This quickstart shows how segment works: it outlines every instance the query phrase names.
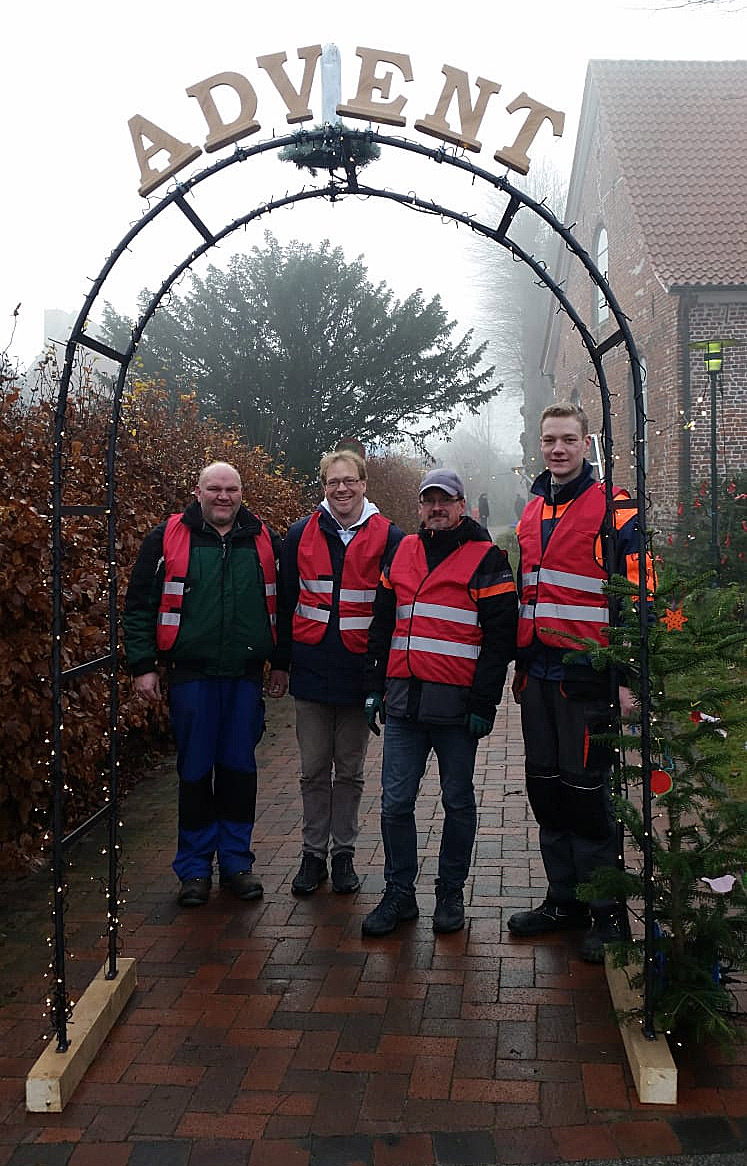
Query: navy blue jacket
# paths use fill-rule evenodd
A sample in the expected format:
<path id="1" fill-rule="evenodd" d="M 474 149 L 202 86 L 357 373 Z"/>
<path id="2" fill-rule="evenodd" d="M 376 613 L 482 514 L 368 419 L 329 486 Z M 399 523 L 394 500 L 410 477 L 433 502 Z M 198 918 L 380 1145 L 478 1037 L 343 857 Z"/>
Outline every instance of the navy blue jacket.
<path id="1" fill-rule="evenodd" d="M 289 692 L 296 698 L 328 704 L 363 704 L 366 693 L 363 676 L 366 656 L 348 651 L 342 642 L 339 629 L 339 593 L 346 547 L 337 533 L 339 526 L 327 509 L 321 506 L 320 529 L 324 533 L 329 549 L 334 581 L 331 616 L 322 640 L 314 645 L 292 641 Z M 299 598 L 299 579 L 297 557 L 298 545 L 310 515 L 290 525 L 281 550 L 281 606 L 290 618 Z M 404 532 L 391 524 L 382 563 L 387 560 L 403 536 Z"/>

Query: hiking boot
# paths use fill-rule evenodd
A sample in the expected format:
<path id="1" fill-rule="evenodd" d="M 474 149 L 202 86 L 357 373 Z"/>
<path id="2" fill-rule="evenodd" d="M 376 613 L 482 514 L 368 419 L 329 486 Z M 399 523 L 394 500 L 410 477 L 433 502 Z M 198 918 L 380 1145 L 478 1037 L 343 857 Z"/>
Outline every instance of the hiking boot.
<path id="1" fill-rule="evenodd" d="M 348 894 L 356 892 L 360 887 L 360 881 L 353 865 L 353 857 L 351 853 L 344 852 L 333 854 L 331 861 L 331 870 L 332 886 L 334 891 L 341 894 Z"/>
<path id="2" fill-rule="evenodd" d="M 291 887 L 292 893 L 297 896 L 304 896 L 311 895 L 328 876 L 326 860 L 310 853 L 304 853 L 299 870 L 292 882 Z"/>
<path id="3" fill-rule="evenodd" d="M 579 953 L 582 960 L 589 963 L 600 964 L 604 962 L 606 944 L 620 941 L 622 937 L 619 920 L 616 915 L 607 915 L 593 920 L 591 928 L 583 938 Z"/>
<path id="4" fill-rule="evenodd" d="M 194 907 L 204 905 L 208 902 L 211 888 L 211 877 L 195 877 L 186 879 L 181 882 L 181 888 L 177 898 L 178 904 L 183 907 Z"/>
<path id="5" fill-rule="evenodd" d="M 388 886 L 379 905 L 363 919 L 361 929 L 363 936 L 382 936 L 390 933 L 397 927 L 400 922 L 412 920 L 418 917 L 419 912 L 414 892 L 407 892 L 395 887 Z"/>
<path id="6" fill-rule="evenodd" d="M 233 875 L 220 877 L 220 885 L 231 890 L 240 900 L 245 901 L 261 898 L 263 894 L 263 886 L 259 878 L 249 870 L 234 873 Z"/>
<path id="7" fill-rule="evenodd" d="M 590 918 L 589 910 L 586 904 L 574 900 L 566 902 L 555 902 L 548 898 L 537 908 L 516 913 L 508 919 L 507 928 L 514 935 L 528 937 L 558 931 L 580 929 L 588 926 Z"/>
<path id="8" fill-rule="evenodd" d="M 462 889 L 458 887 L 442 887 L 437 885 L 436 892 L 436 906 L 432 923 L 433 931 L 439 933 L 455 932 L 462 929 L 465 924 L 463 893 Z"/>

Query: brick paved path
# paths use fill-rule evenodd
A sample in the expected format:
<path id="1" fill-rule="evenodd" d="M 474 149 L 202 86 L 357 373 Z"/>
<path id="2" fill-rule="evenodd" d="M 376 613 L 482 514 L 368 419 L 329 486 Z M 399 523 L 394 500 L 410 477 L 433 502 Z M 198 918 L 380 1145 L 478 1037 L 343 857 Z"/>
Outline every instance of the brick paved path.
<path id="1" fill-rule="evenodd" d="M 678 1107 L 641 1106 L 636 1099 L 601 969 L 577 961 L 572 937 L 511 941 L 501 924 L 511 911 L 541 899 L 545 884 L 523 793 L 521 733 L 514 705 L 501 705 L 493 735 L 479 748 L 476 772 L 480 830 L 467 894 L 469 925 L 462 934 L 434 937 L 430 921 L 441 817 L 437 782 L 430 768 L 418 804 L 422 867 L 419 882 L 420 919 L 383 940 L 361 940 L 360 921 L 381 894 L 383 858 L 378 826 L 379 743 L 370 750 L 357 862 L 363 890 L 352 898 L 333 894 L 328 884 L 309 900 L 294 900 L 289 887 L 299 859 L 300 813 L 292 703 L 288 698 L 272 708 L 268 733 L 260 748 L 260 790 L 255 843 L 266 897 L 245 905 L 216 889 L 207 908 L 179 910 L 171 861 L 175 828 L 175 780 L 171 765 L 149 775 L 125 802 L 123 954 L 137 957 L 139 987 L 91 1069 L 62 1115 L 27 1115 L 23 1103 L 24 1078 L 42 1049 L 47 881 L 36 878 L 1 885 L 0 1030 L 0 1166 L 460 1166 L 648 1158 L 722 1151 L 736 1164 L 747 1148 L 747 1056 L 691 1060 L 681 1071 Z M 71 994 L 81 990 L 104 961 L 104 903 L 97 880 L 97 839 L 79 845 L 70 879 L 69 937 Z"/>

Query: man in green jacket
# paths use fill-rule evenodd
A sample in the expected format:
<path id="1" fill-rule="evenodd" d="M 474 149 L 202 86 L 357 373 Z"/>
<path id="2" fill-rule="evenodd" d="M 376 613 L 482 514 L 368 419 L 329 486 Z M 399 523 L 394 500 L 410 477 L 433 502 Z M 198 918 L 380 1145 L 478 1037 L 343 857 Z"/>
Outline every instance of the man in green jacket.
<path id="1" fill-rule="evenodd" d="M 250 847 L 256 802 L 257 776 L 254 750 L 265 726 L 262 687 L 265 662 L 270 660 L 269 695 L 280 698 L 286 692 L 289 651 L 288 632 L 277 633 L 277 564 L 281 539 L 241 503 L 241 480 L 234 466 L 216 461 L 202 470 L 195 491 L 196 501 L 151 531 L 144 540 L 129 583 L 123 619 L 126 657 L 138 696 L 149 702 L 161 700 L 161 686 L 157 661 L 165 666 L 179 777 L 178 846 L 173 868 L 182 885 L 177 899 L 182 906 L 201 906 L 209 900 L 214 856 L 218 858 L 220 882 L 243 900 L 259 898 L 263 892 L 261 881 L 252 873 L 254 857 Z"/>

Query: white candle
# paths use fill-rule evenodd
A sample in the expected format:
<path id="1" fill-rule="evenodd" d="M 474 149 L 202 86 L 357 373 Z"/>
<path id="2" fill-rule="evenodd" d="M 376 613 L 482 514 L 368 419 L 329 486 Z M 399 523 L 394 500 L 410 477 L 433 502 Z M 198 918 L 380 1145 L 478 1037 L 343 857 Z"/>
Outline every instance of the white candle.
<path id="1" fill-rule="evenodd" d="M 336 111 L 338 106 L 341 102 L 341 69 L 339 48 L 334 44 L 325 44 L 322 49 L 321 68 L 322 90 L 322 120 L 324 124 L 332 124 L 341 121 Z"/>

